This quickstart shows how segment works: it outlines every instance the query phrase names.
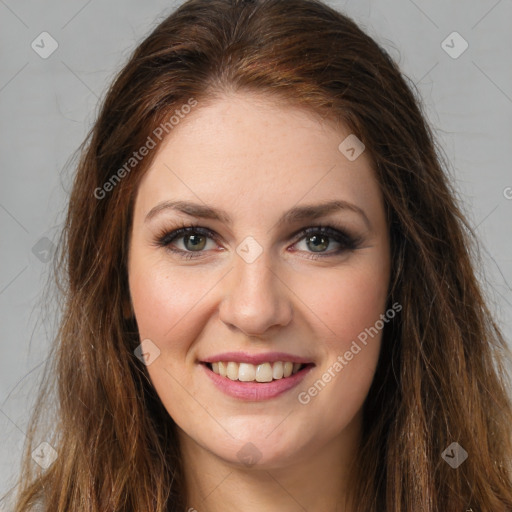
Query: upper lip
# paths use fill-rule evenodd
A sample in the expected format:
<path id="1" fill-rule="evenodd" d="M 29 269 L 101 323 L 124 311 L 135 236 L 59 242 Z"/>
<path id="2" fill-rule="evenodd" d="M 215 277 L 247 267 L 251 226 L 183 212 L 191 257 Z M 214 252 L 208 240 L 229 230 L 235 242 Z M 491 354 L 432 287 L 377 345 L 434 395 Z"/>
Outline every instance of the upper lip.
<path id="1" fill-rule="evenodd" d="M 306 364 L 313 362 L 310 359 L 287 353 L 279 352 L 271 352 L 256 354 L 252 354 L 244 352 L 227 352 L 211 356 L 201 360 L 202 363 L 224 362 L 233 362 L 254 364 L 255 365 L 267 362 L 274 362 L 279 361 Z"/>

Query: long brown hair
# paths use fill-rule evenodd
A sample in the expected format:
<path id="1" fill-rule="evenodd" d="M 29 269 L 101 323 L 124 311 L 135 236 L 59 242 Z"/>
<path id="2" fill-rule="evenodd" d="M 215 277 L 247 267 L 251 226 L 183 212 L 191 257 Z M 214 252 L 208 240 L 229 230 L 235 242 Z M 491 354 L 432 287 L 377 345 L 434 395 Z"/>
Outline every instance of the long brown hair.
<path id="1" fill-rule="evenodd" d="M 367 147 L 386 202 L 393 258 L 389 302 L 403 305 L 402 313 L 386 325 L 376 374 L 365 404 L 362 443 L 350 487 L 352 510 L 363 512 L 512 511 L 512 413 L 505 362 L 508 348 L 489 311 L 474 272 L 479 261 L 476 238 L 455 200 L 456 195 L 447 177 L 448 167 L 422 112 L 418 93 L 386 52 L 348 18 L 317 0 L 189 0 L 168 17 L 139 45 L 108 91 L 95 125 L 84 142 L 55 263 L 56 281 L 64 302 L 62 318 L 30 427 L 19 484 L 16 512 L 22 512 L 41 499 L 49 512 L 150 511 L 185 510 L 185 484 L 174 424 L 151 385 L 145 365 L 133 354 L 140 342 L 135 321 L 128 308 L 127 255 L 134 199 L 139 181 L 153 160 L 156 150 L 134 164 L 130 159 L 162 125 L 171 134 L 170 116 L 187 104 L 200 108 L 226 92 L 256 91 L 346 125 Z M 58 452 L 55 461 L 43 471 L 30 455 L 43 440 Z M 468 453 L 468 458 L 455 470 L 440 455 L 455 441 Z M 57 408 L 45 434 L 35 437 L 41 411 L 51 410 L 51 385 L 55 385 Z"/>

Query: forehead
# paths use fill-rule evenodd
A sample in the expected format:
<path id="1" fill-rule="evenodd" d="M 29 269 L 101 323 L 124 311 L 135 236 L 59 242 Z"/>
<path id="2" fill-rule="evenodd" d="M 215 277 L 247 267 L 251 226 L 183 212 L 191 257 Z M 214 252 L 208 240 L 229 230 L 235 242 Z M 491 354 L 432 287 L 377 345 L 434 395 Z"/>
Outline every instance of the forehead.
<path id="1" fill-rule="evenodd" d="M 276 205 L 285 203 L 289 206 L 302 201 L 309 203 L 316 200 L 343 199 L 362 204 L 376 212 L 381 205 L 380 191 L 372 169 L 372 163 L 366 152 L 351 162 L 338 147 L 351 134 L 347 128 L 335 124 L 300 108 L 279 104 L 274 99 L 250 93 L 238 94 L 223 97 L 204 105 L 198 104 L 191 113 L 184 117 L 158 146 L 155 158 L 140 184 L 137 196 L 138 210 L 146 212 L 161 200 L 185 199 L 213 204 L 226 209 L 267 212 L 275 211 Z"/>

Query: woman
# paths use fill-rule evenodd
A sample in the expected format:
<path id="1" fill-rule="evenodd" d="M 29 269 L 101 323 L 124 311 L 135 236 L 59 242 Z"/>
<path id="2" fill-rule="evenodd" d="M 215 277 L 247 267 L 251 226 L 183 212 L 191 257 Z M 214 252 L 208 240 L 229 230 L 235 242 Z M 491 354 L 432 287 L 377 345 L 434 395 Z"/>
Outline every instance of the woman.
<path id="1" fill-rule="evenodd" d="M 34 430 L 53 375 L 57 377 L 58 421 L 42 446 L 34 435 L 28 448 L 16 511 L 27 511 L 34 502 L 51 511 L 233 510 L 384 511 L 512 511 L 511 438 L 512 411 L 504 368 L 506 345 L 484 302 L 474 272 L 472 232 L 456 204 L 428 126 L 412 92 L 389 55 L 349 19 L 316 0 L 190 0 L 160 24 L 138 48 L 111 87 L 78 166 L 56 269 L 66 302 L 51 369 L 32 422 Z M 33 452 L 46 462 L 35 466 Z"/>

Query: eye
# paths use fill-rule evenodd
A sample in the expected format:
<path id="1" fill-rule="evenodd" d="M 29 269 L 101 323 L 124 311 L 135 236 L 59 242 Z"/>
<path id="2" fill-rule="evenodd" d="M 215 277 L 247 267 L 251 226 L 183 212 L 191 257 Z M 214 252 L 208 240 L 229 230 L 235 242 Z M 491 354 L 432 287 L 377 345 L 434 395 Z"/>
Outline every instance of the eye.
<path id="1" fill-rule="evenodd" d="M 303 243 L 303 247 L 300 252 L 310 253 L 304 257 L 311 259 L 330 257 L 357 249 L 361 242 L 361 238 L 349 234 L 343 230 L 321 225 L 314 227 L 310 227 L 295 234 L 292 238 L 297 240 L 293 246 Z M 164 231 L 157 237 L 156 246 L 163 247 L 185 259 L 200 258 L 207 248 L 208 239 L 216 242 L 219 238 L 212 230 L 196 225 L 185 225 L 181 228 L 171 231 Z M 335 249 L 327 252 L 327 249 L 334 244 L 339 246 Z M 182 248 L 176 248 L 177 241 L 181 241 Z M 210 249 L 217 247 L 215 243 Z"/>
<path id="2" fill-rule="evenodd" d="M 200 257 L 202 252 L 206 247 L 208 238 L 216 240 L 215 234 L 211 230 L 196 225 L 190 226 L 185 226 L 169 232 L 165 231 L 157 237 L 157 245 L 165 248 L 173 253 L 176 253 L 180 256 L 186 259 L 190 259 Z M 185 249 L 177 249 L 171 245 L 177 241 L 182 240 L 182 246 Z M 197 255 L 193 253 L 199 253 Z"/>
<path id="3" fill-rule="evenodd" d="M 331 226 L 322 226 L 311 227 L 301 231 L 298 235 L 301 239 L 295 245 L 300 245 L 301 240 L 304 240 L 303 247 L 313 252 L 305 257 L 315 259 L 334 256 L 357 249 L 360 245 L 362 241 L 360 237 L 353 236 L 341 229 L 337 229 Z M 326 251 L 333 243 L 339 247 L 328 252 Z"/>

